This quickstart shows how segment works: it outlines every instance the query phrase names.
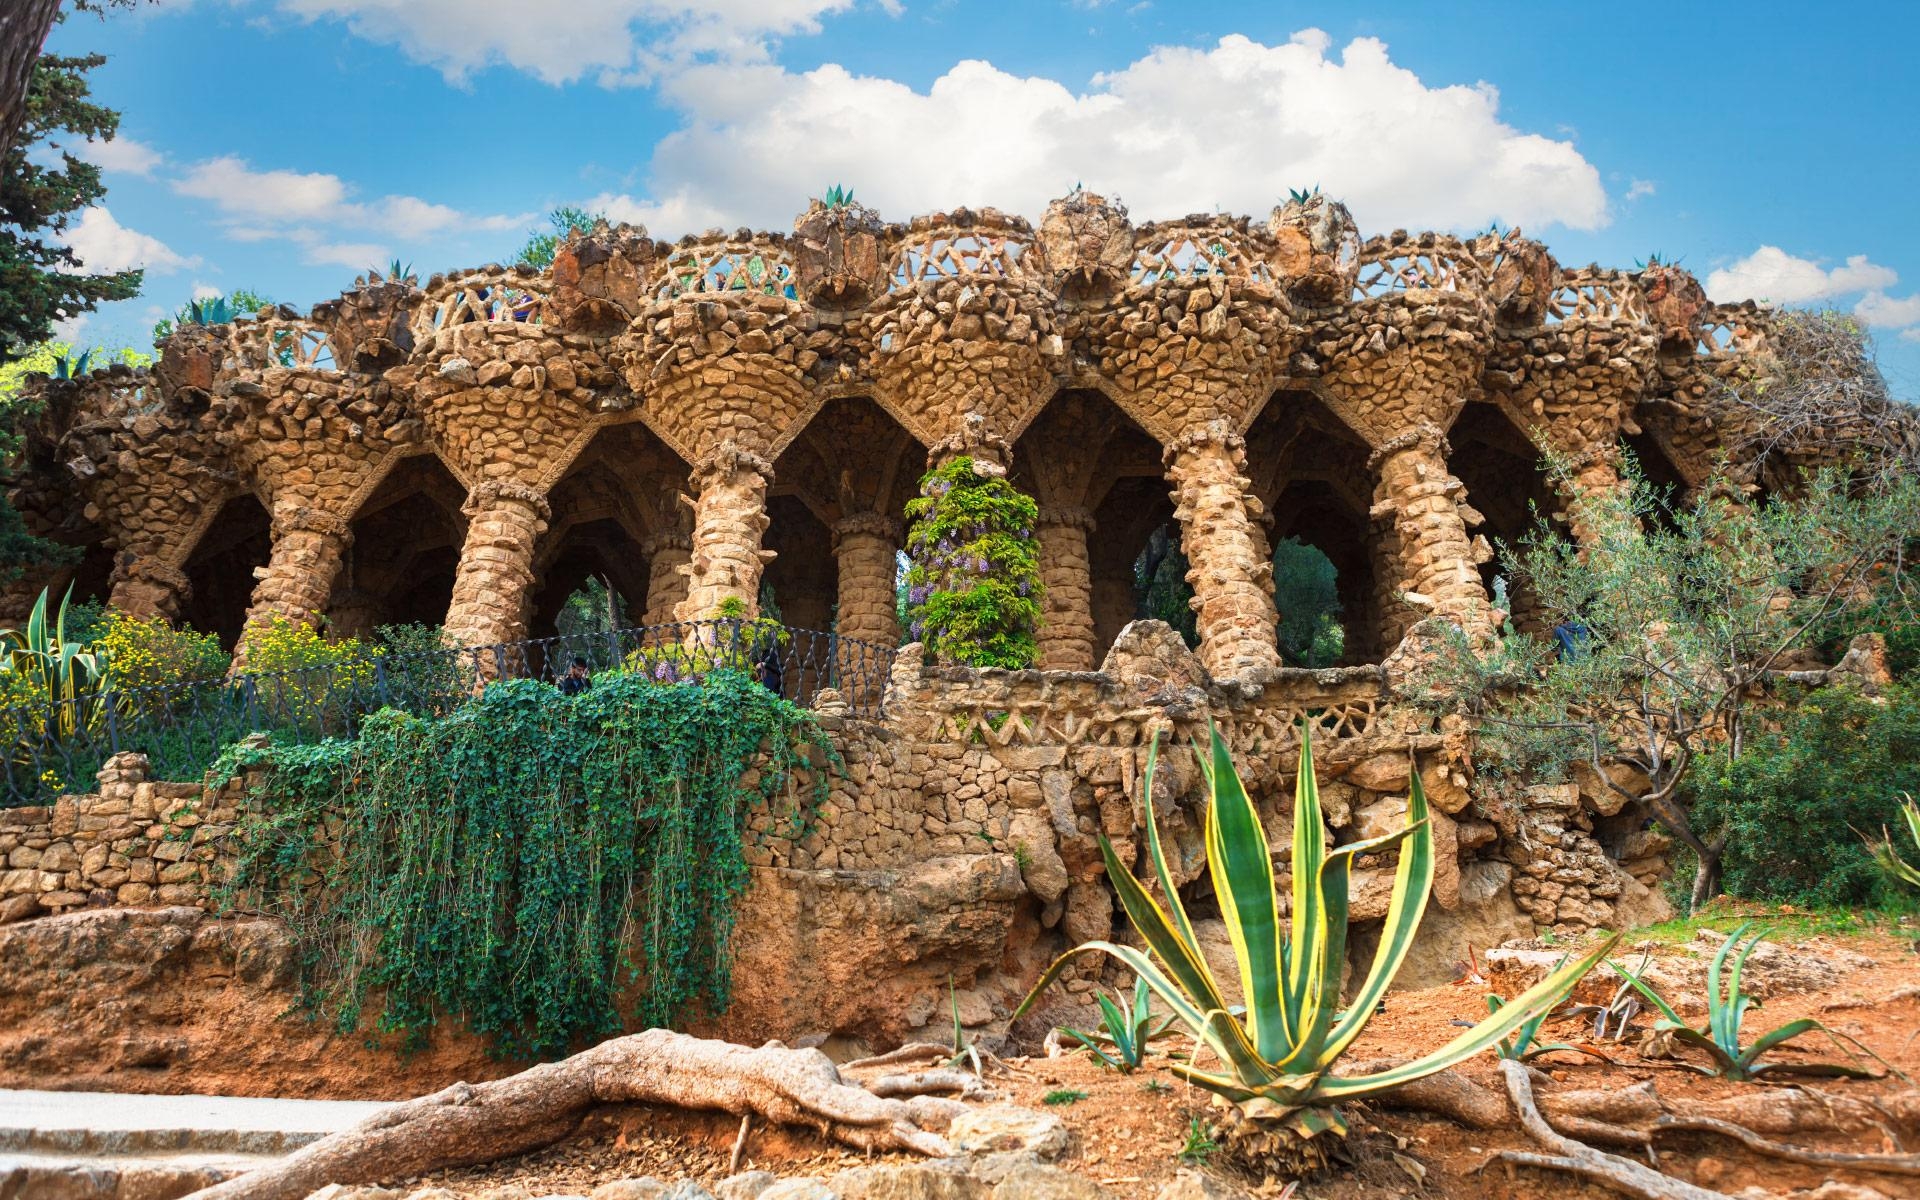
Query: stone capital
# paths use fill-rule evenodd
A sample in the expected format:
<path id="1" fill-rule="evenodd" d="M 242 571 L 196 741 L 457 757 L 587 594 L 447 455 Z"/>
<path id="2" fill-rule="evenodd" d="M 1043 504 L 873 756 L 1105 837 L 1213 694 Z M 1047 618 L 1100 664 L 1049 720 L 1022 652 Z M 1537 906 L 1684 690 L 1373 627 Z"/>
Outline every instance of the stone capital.
<path id="1" fill-rule="evenodd" d="M 516 503 L 528 508 L 542 523 L 551 519 L 551 506 L 545 491 L 512 481 L 488 480 L 474 486 L 461 510 L 469 516 L 499 507 L 504 503 Z"/>
<path id="2" fill-rule="evenodd" d="M 675 531 L 652 534 L 643 539 L 640 543 L 642 554 L 649 559 L 657 558 L 661 553 L 674 551 L 691 552 L 691 536 L 683 531 Z"/>
<path id="3" fill-rule="evenodd" d="M 1163 464 L 1170 467 L 1183 458 L 1210 448 L 1217 448 L 1232 458 L 1237 463 L 1244 457 L 1245 439 L 1224 420 L 1214 419 L 1182 432 L 1167 443 L 1163 453 Z"/>
<path id="4" fill-rule="evenodd" d="M 1042 505 L 1039 509 L 1036 525 L 1040 528 L 1076 528 L 1085 533 L 1091 533 L 1097 526 L 1092 512 L 1083 506 L 1073 505 Z"/>
<path id="5" fill-rule="evenodd" d="M 351 538 L 350 520 L 338 514 L 297 501 L 283 500 L 273 506 L 271 527 L 274 535 L 279 536 L 295 532 L 308 532 L 345 541 Z"/>
<path id="6" fill-rule="evenodd" d="M 1422 447 L 1429 447 L 1443 460 L 1450 458 L 1451 450 L 1445 432 L 1437 425 L 1430 422 L 1421 422 L 1412 428 L 1384 442 L 1370 453 L 1367 464 L 1369 470 L 1377 469 L 1381 464 L 1409 450 Z"/>
<path id="7" fill-rule="evenodd" d="M 844 517 L 834 523 L 831 530 L 834 550 L 838 552 L 843 539 L 849 536 L 869 535 L 883 538 L 897 547 L 903 541 L 903 527 L 900 519 L 881 513 L 868 511 L 853 513 Z"/>
<path id="8" fill-rule="evenodd" d="M 977 411 L 965 414 L 962 428 L 934 442 L 929 449 L 928 460 L 931 469 L 959 457 L 968 457 L 974 460 L 976 472 L 985 475 L 1004 475 L 1012 457 L 1012 443 L 989 427 L 985 416 Z"/>
<path id="9" fill-rule="evenodd" d="M 185 571 L 166 562 L 156 555 L 123 552 L 117 559 L 110 578 L 112 584 L 130 583 L 151 585 L 163 589 L 169 593 L 182 596 L 190 594 L 191 588 L 190 580 Z"/>
<path id="10" fill-rule="evenodd" d="M 773 476 L 772 463 L 764 456 L 732 439 L 726 439 L 702 455 L 694 465 L 691 474 L 692 481 L 697 489 L 704 489 L 712 480 L 742 473 L 752 473 L 769 482 Z"/>

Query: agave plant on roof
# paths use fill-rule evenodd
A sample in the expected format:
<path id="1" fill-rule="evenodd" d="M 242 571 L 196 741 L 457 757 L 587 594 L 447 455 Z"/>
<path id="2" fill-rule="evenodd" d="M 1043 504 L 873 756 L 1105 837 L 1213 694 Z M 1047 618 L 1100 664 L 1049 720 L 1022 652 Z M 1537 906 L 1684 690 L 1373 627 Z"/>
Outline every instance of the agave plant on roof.
<path id="1" fill-rule="evenodd" d="M 1205 817 L 1205 848 L 1211 879 L 1231 941 L 1245 1003 L 1243 1014 L 1230 1009 L 1196 937 L 1169 870 L 1150 799 L 1144 805 L 1147 849 L 1160 895 L 1154 897 L 1101 838 L 1107 874 L 1145 948 L 1094 940 L 1071 949 L 1048 968 L 1018 1010 L 1024 1013 L 1073 961 L 1089 954 L 1108 954 L 1136 972 L 1219 1065 L 1202 1064 L 1203 1051 L 1173 1071 L 1239 1110 L 1228 1132 L 1250 1155 L 1296 1167 L 1326 1160 L 1316 1135 L 1346 1132 L 1337 1105 L 1390 1091 L 1492 1049 L 1524 1025 L 1560 1004 L 1578 981 L 1613 949 L 1617 936 L 1558 969 L 1440 1049 L 1400 1066 L 1365 1075 L 1337 1075 L 1334 1068 L 1366 1027 L 1410 950 L 1436 874 L 1428 806 L 1417 773 L 1412 774 L 1406 827 L 1386 836 L 1330 848 L 1315 780 L 1310 737 L 1303 728 L 1294 809 L 1290 931 L 1284 929 L 1272 858 L 1260 817 L 1217 729 L 1197 755 L 1210 797 Z M 1349 878 L 1356 859 L 1399 849 L 1393 892 L 1373 962 L 1349 1003 L 1340 1003 L 1349 923 Z M 1150 751 L 1144 785 L 1150 798 L 1158 741 Z"/>

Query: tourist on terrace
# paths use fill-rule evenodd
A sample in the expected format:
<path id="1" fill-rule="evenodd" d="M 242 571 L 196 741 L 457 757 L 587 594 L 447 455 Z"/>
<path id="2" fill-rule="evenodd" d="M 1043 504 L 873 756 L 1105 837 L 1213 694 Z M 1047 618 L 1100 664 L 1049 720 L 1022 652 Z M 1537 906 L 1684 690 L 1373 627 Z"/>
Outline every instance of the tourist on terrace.
<path id="1" fill-rule="evenodd" d="M 587 661 L 584 657 L 576 656 L 566 673 L 560 678 L 558 685 L 563 694 L 570 696 L 577 696 L 590 688 L 591 682 Z"/>

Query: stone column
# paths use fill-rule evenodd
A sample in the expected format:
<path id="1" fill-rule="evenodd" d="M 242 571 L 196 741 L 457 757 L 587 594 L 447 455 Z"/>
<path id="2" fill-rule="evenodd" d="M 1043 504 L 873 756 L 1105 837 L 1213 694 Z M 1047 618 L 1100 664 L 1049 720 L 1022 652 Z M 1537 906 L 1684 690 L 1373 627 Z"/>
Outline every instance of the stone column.
<path id="1" fill-rule="evenodd" d="M 766 494 L 773 470 L 767 459 L 728 440 L 704 457 L 691 476 L 697 491 L 689 566 L 687 595 L 678 608 L 679 620 L 690 621 L 710 618 L 727 598 L 737 598 L 744 603 L 744 616 L 756 617 L 759 587 L 765 563 L 774 556 L 760 544 L 770 519 L 766 514 Z"/>
<path id="2" fill-rule="evenodd" d="M 1119 634 L 1135 617 L 1134 583 L 1130 575 L 1096 575 L 1092 578 L 1090 606 L 1093 620 L 1096 652 L 1102 654 L 1114 644 Z"/>
<path id="3" fill-rule="evenodd" d="M 1095 667 L 1095 627 L 1092 596 L 1093 590 L 1088 538 L 1095 525 L 1091 513 L 1080 507 L 1052 506 L 1041 508 L 1036 530 L 1039 541 L 1039 562 L 1043 588 L 1041 623 L 1037 635 L 1039 668 L 1049 670 L 1092 671 Z"/>
<path id="4" fill-rule="evenodd" d="M 1172 486 L 1186 554 L 1200 639 L 1199 658 L 1210 673 L 1219 678 L 1235 677 L 1253 669 L 1278 667 L 1277 614 L 1272 597 L 1271 558 L 1261 556 L 1265 541 L 1256 525 L 1260 508 L 1244 472 L 1244 441 L 1222 421 L 1212 421 L 1173 442 L 1166 450 L 1167 477 Z"/>
<path id="5" fill-rule="evenodd" d="M 1456 621 L 1471 637 L 1485 636 L 1493 631 L 1491 603 L 1477 566 L 1486 553 L 1469 535 L 1459 501 L 1465 487 L 1447 468 L 1448 449 L 1445 436 L 1436 425 L 1424 424 L 1388 441 L 1370 456 L 1370 468 L 1376 473 L 1376 499 L 1369 515 L 1391 523 L 1393 552 L 1386 589 L 1422 615 L 1436 615 Z"/>
<path id="6" fill-rule="evenodd" d="M 667 625 L 677 620 L 677 610 L 687 595 L 687 570 L 691 555 L 691 540 L 686 533 L 676 532 L 650 535 L 640 544 L 649 564 L 649 576 L 642 624 L 646 626 Z"/>
<path id="7" fill-rule="evenodd" d="M 1597 447 L 1573 458 L 1573 477 L 1558 487 L 1566 522 L 1577 544 L 1585 551 L 1593 549 L 1599 539 L 1599 532 L 1583 511 L 1585 504 L 1591 501 L 1602 502 L 1623 492 L 1628 487 L 1619 470 L 1617 447 Z"/>
<path id="8" fill-rule="evenodd" d="M 548 500 L 540 490 L 511 482 L 487 481 L 474 488 L 463 509 L 469 519 L 445 629 L 451 640 L 463 646 L 484 646 L 524 639 L 534 580 L 533 564 L 536 545 L 552 514 Z M 495 669 L 490 656 L 479 656 L 480 670 L 489 672 Z"/>
<path id="9" fill-rule="evenodd" d="M 258 578 L 237 656 L 244 659 L 244 644 L 255 629 L 266 626 L 276 617 L 312 627 L 320 625 L 351 540 L 349 522 L 343 517 L 288 498 L 275 503 L 272 518 L 272 548 L 268 565 L 255 571 Z"/>
<path id="10" fill-rule="evenodd" d="M 899 643 L 899 630 L 897 603 L 897 553 L 901 537 L 899 521 L 882 513 L 856 513 L 835 523 L 832 531 L 837 570 L 838 636 L 891 648 Z"/>
<path id="11" fill-rule="evenodd" d="M 136 617 L 159 616 L 176 625 L 183 619 L 191 599 L 191 582 L 184 571 L 164 561 L 159 555 L 123 551 L 117 558 L 111 579 L 110 606 Z"/>

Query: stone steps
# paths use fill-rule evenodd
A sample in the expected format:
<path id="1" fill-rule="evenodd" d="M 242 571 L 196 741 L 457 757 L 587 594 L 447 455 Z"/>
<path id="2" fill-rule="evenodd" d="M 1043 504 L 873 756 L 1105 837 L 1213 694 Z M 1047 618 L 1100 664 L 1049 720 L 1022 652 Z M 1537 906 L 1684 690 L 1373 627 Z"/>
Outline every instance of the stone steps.
<path id="1" fill-rule="evenodd" d="M 0 1091 L 0 1200 L 168 1200 L 267 1164 L 285 1154 L 364 1119 L 384 1106 L 378 1103 L 105 1093 Z"/>

